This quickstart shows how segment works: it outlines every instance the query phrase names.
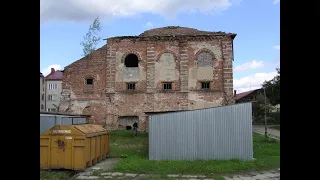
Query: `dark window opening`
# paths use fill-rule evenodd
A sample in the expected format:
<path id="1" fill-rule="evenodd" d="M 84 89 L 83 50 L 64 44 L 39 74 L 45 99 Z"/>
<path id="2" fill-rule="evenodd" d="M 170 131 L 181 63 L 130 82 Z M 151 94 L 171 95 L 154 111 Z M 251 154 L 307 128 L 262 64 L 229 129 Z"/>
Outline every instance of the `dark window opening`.
<path id="1" fill-rule="evenodd" d="M 210 87 L 210 82 L 201 82 L 201 89 L 209 89 Z"/>
<path id="2" fill-rule="evenodd" d="M 44 100 L 44 94 L 43 92 L 41 99 Z"/>
<path id="3" fill-rule="evenodd" d="M 90 79 L 86 79 L 86 84 L 89 85 L 93 85 L 93 79 L 89 78 Z"/>
<path id="4" fill-rule="evenodd" d="M 126 130 L 131 130 L 133 128 L 130 126 L 126 126 Z"/>
<path id="5" fill-rule="evenodd" d="M 130 54 L 126 56 L 125 61 L 125 63 L 124 61 L 126 67 L 138 67 L 138 57 L 134 54 Z"/>
<path id="6" fill-rule="evenodd" d="M 172 90 L 172 83 L 163 83 L 163 89 L 166 90 Z"/>
<path id="7" fill-rule="evenodd" d="M 44 105 L 42 103 L 41 105 L 41 109 L 44 109 Z"/>
<path id="8" fill-rule="evenodd" d="M 135 83 L 127 83 L 127 89 L 130 90 L 135 90 Z"/>

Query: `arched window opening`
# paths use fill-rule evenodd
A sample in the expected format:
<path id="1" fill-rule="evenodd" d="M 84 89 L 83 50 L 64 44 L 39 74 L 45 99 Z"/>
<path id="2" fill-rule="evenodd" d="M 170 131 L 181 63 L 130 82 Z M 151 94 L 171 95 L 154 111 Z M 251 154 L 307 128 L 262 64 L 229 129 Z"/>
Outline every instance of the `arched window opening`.
<path id="1" fill-rule="evenodd" d="M 211 54 L 207 52 L 201 52 L 197 57 L 197 67 L 212 67 L 213 65 L 213 58 Z"/>
<path id="2" fill-rule="evenodd" d="M 128 54 L 125 59 L 124 63 L 126 67 L 138 67 L 138 57 L 134 54 Z"/>

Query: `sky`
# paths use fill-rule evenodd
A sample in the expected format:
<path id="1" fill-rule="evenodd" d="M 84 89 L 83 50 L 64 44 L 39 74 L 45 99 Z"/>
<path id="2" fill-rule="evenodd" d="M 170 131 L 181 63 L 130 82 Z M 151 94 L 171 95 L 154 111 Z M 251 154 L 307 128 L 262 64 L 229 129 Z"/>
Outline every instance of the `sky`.
<path id="1" fill-rule="evenodd" d="M 234 33 L 238 34 L 234 40 L 234 60 L 233 64 L 234 80 L 234 89 L 238 93 L 260 88 L 262 83 L 266 80 L 272 79 L 276 74 L 276 68 L 280 67 L 280 0 L 118 0 L 116 1 L 110 0 L 40 0 L 40 71 L 45 75 L 49 74 L 51 67 L 61 71 L 66 66 L 81 58 L 82 58 L 82 47 L 80 44 L 88 30 L 90 25 L 96 17 L 100 17 L 101 29 L 100 35 L 103 39 L 108 37 L 121 36 L 138 35 L 144 31 L 150 29 L 167 26 L 178 26 L 194 28 L 199 30 L 212 31 L 221 31 Z M 105 41 L 101 41 L 96 48 L 98 48 L 105 44 Z"/>

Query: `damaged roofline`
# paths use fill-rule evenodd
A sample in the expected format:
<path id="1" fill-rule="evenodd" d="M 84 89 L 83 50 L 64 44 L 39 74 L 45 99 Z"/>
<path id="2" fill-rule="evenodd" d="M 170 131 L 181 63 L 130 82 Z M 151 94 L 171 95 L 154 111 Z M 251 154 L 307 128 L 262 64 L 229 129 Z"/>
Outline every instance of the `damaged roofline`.
<path id="1" fill-rule="evenodd" d="M 168 35 L 162 36 L 164 35 L 159 36 L 155 35 L 156 36 L 117 36 L 113 37 L 105 38 L 102 40 L 123 39 L 137 39 L 146 40 L 152 38 L 167 38 L 174 37 L 172 38 L 194 37 L 225 37 L 229 36 L 233 39 L 232 40 L 238 35 L 234 33 L 226 33 L 222 34 L 218 33 L 220 34 L 205 34 L 187 35 Z"/>

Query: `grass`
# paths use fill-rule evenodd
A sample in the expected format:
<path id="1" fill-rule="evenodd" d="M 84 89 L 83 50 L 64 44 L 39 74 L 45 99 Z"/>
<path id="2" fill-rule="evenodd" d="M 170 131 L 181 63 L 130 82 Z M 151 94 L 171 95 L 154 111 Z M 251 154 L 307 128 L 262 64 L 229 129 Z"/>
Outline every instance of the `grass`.
<path id="1" fill-rule="evenodd" d="M 75 173 L 76 172 L 70 171 L 43 171 L 45 170 L 41 171 L 40 169 L 40 180 L 57 180 L 68 179 L 72 179 L 72 177 Z"/>
<path id="2" fill-rule="evenodd" d="M 129 131 L 123 131 L 119 130 L 121 131 L 111 131 L 110 134 L 110 157 L 113 158 L 119 158 L 134 157 L 138 156 L 141 157 L 145 157 L 148 153 L 148 137 L 147 133 L 139 133 L 138 137 L 133 137 L 132 133 Z"/>
<path id="3" fill-rule="evenodd" d="M 234 160 L 226 161 L 220 160 L 198 161 L 154 161 L 148 160 L 148 136 L 144 133 L 140 133 L 138 137 L 134 138 L 129 131 L 113 131 L 111 134 L 111 157 L 125 157 L 118 162 L 111 171 L 136 173 L 153 174 L 198 174 L 213 175 L 220 174 L 239 173 L 249 171 L 259 171 L 279 167 L 280 165 L 280 142 L 273 139 L 265 139 L 265 137 L 256 133 L 253 134 L 254 153 L 255 161 L 246 161 Z"/>

